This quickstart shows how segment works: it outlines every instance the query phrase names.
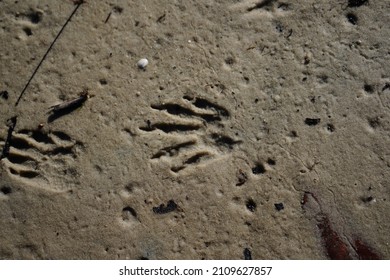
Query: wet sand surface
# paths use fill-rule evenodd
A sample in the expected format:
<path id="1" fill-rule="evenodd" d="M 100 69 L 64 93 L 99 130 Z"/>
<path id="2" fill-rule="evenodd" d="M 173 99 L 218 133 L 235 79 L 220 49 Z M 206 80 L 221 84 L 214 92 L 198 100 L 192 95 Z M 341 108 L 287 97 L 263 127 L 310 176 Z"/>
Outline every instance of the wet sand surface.
<path id="1" fill-rule="evenodd" d="M 239 0 L 163 1 L 154 0 L 136 1 L 18 1 L 2 0 L 0 7 L 0 259 L 357 259 L 390 259 L 390 133 L 389 1 L 278 1 Z M 149 62 L 145 69 L 139 69 L 136 62 L 145 57 Z"/>

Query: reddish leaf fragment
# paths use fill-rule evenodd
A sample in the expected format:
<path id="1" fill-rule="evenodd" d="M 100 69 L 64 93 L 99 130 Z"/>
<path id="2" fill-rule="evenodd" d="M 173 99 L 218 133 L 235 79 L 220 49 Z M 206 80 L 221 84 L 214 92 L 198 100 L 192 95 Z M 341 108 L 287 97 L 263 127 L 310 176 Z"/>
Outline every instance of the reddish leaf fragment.
<path id="1" fill-rule="evenodd" d="M 348 260 L 353 258 L 350 255 L 348 247 L 342 240 L 338 234 L 331 228 L 330 222 L 327 216 L 324 216 L 322 220 L 318 222 L 317 225 L 321 232 L 321 235 L 327 254 L 331 260 Z"/>
<path id="2" fill-rule="evenodd" d="M 376 253 L 359 239 L 355 239 L 357 240 L 354 240 L 354 248 L 356 252 L 358 255 L 359 259 L 364 260 L 379 260 L 381 259 L 379 255 Z"/>
<path id="3" fill-rule="evenodd" d="M 302 208 L 317 221 L 317 226 L 320 231 L 321 237 L 325 251 L 329 258 L 333 260 L 352 259 L 351 255 L 349 253 L 349 248 L 342 240 L 337 232 L 333 230 L 330 221 L 328 217 L 323 211 L 319 200 L 313 193 L 309 192 L 305 192 L 301 202 Z"/>

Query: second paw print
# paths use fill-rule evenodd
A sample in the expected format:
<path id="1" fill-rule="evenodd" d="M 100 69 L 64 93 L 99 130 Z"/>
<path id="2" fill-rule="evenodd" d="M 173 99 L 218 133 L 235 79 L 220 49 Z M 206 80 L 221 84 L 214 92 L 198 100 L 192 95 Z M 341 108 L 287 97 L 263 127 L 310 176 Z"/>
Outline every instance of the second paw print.
<path id="1" fill-rule="evenodd" d="M 187 168 L 196 166 L 210 161 L 231 152 L 241 141 L 229 135 L 223 133 L 225 125 L 230 119 L 230 112 L 222 106 L 202 97 L 189 95 L 184 95 L 182 98 L 174 100 L 151 105 L 152 117 L 138 128 L 152 140 L 159 139 L 159 148 L 155 151 L 151 151 L 151 155 L 150 159 L 154 161 L 168 161 L 172 171 L 176 173 Z"/>

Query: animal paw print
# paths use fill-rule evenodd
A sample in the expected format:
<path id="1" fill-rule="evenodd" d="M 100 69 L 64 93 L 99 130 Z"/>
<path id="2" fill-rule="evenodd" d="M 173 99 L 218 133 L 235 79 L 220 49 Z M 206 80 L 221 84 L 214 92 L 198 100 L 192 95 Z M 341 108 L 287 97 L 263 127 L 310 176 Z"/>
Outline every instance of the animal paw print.
<path id="1" fill-rule="evenodd" d="M 23 129 L 13 133 L 9 143 L 9 150 L 6 157 L 2 159 L 2 165 L 10 176 L 31 185 L 53 191 L 62 191 L 68 189 L 75 184 L 78 176 L 77 170 L 75 167 L 76 147 L 81 144 L 73 140 L 70 136 L 63 132 L 59 131 L 54 131 L 47 133 L 40 130 L 31 130 Z M 0 146 L 4 148 L 5 142 L 0 135 Z"/>
<path id="2" fill-rule="evenodd" d="M 225 155 L 233 150 L 234 146 L 242 142 L 222 133 L 224 126 L 224 122 L 230 119 L 230 114 L 227 109 L 204 98 L 195 96 L 185 95 L 180 100 L 176 100 L 159 104 L 152 104 L 151 107 L 155 121 L 147 120 L 145 125 L 138 128 L 155 139 L 159 138 L 165 144 L 150 156 L 152 161 L 163 161 L 168 162 L 172 171 L 176 173 L 187 168 L 196 166 Z"/>

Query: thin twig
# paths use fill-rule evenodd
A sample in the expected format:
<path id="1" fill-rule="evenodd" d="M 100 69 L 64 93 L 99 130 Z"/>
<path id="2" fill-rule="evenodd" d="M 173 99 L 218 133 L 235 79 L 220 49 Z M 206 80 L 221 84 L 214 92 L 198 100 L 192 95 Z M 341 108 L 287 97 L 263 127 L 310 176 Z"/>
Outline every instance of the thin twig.
<path id="1" fill-rule="evenodd" d="M 110 18 L 112 13 L 113 12 L 109 12 L 109 13 L 105 21 L 103 22 L 106 24 Z"/>
<path id="2" fill-rule="evenodd" d="M 58 118 L 68 114 L 72 112 L 83 105 L 86 100 L 90 97 L 87 90 L 84 90 L 80 95 L 80 96 L 76 98 L 50 107 L 48 113 L 50 114 L 48 118 L 48 122 L 52 122 Z"/>
<path id="3" fill-rule="evenodd" d="M 49 112 L 56 113 L 64 110 L 71 109 L 81 106 L 88 98 L 89 97 L 88 92 L 86 90 L 82 92 L 79 97 L 76 98 L 62 103 L 57 105 L 51 106 Z"/>

